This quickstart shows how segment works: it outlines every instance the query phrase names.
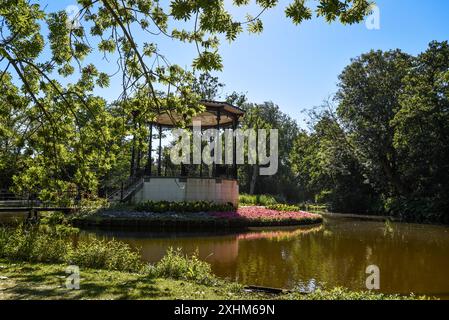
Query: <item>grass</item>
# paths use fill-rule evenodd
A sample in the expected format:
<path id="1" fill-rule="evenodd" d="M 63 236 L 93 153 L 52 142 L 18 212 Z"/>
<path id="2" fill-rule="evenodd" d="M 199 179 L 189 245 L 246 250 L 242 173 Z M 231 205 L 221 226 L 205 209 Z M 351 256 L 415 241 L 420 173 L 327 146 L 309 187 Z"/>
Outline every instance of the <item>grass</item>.
<path id="1" fill-rule="evenodd" d="M 246 206 L 267 206 L 277 204 L 278 202 L 274 196 L 270 195 L 258 195 L 240 194 L 239 197 L 239 205 Z"/>
<path id="2" fill-rule="evenodd" d="M 328 290 L 318 289 L 311 293 L 307 294 L 302 294 L 298 292 L 287 294 L 286 299 L 295 300 L 430 300 L 430 297 L 420 296 L 416 296 L 412 295 L 408 296 L 394 295 L 390 295 L 379 293 L 371 292 L 355 291 L 351 291 L 345 288 L 339 287 Z"/>
<path id="3" fill-rule="evenodd" d="M 339 287 L 328 291 L 324 290 L 319 290 L 309 294 L 303 294 L 296 292 L 273 294 L 250 292 L 238 284 L 222 280 L 217 280 L 206 285 L 190 280 L 156 277 L 143 273 L 134 273 L 102 270 L 87 268 L 80 268 L 80 290 L 70 290 L 65 287 L 67 264 L 49 264 L 18 262 L 14 263 L 0 258 L 0 300 L 35 299 L 39 300 L 56 299 L 94 299 L 98 300 L 123 299 L 159 299 L 172 300 L 177 299 L 188 300 L 192 299 L 199 300 L 209 299 L 218 300 L 230 300 L 237 299 L 241 300 L 262 299 L 314 300 L 375 300 L 424 299 L 413 296 L 405 297 L 362 292 L 353 292 Z"/>
<path id="4" fill-rule="evenodd" d="M 80 290 L 70 290 L 66 288 L 65 283 L 67 275 L 65 271 L 68 265 L 62 264 L 15 263 L 0 259 L 0 274 L 3 278 L 0 282 L 0 300 L 15 299 L 36 299 L 40 300 L 53 299 L 98 299 L 102 300 L 119 299 L 224 299 L 256 299 L 269 297 L 259 294 L 250 294 L 245 292 L 241 286 L 223 281 L 208 285 L 200 284 L 193 281 L 179 280 L 168 278 L 154 278 L 147 274 L 141 273 L 132 273 L 117 271 L 111 271 L 86 268 L 80 268 Z"/>

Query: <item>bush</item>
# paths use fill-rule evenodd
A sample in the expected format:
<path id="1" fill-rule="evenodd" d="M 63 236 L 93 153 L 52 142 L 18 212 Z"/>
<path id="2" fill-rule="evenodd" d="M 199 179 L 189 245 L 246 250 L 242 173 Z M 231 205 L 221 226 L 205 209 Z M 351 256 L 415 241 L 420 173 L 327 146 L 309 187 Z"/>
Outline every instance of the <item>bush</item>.
<path id="1" fill-rule="evenodd" d="M 53 226 L 63 224 L 66 222 L 65 215 L 61 212 L 50 212 L 48 213 L 44 213 L 41 218 L 40 221 L 41 225 L 42 224 Z"/>
<path id="2" fill-rule="evenodd" d="M 55 263 L 64 261 L 64 258 L 70 250 L 70 244 L 65 236 L 56 234 L 55 232 L 43 232 L 38 228 L 26 229 L 20 226 L 18 228 L 10 230 L 11 229 L 1 229 L 0 236 L 0 257 L 16 260 L 35 262 L 51 262 Z"/>
<path id="3" fill-rule="evenodd" d="M 438 202 L 433 199 L 410 199 L 398 197 L 399 198 L 387 198 L 384 202 L 384 211 L 389 215 L 397 217 L 403 221 L 410 222 L 427 223 L 431 222 L 448 223 L 448 219 L 444 217 L 444 207 L 439 207 Z"/>
<path id="4" fill-rule="evenodd" d="M 36 227 L 27 229 L 22 226 L 15 229 L 0 228 L 0 257 L 18 261 L 37 262 L 60 263 L 64 262 L 81 266 L 103 269 L 136 272 L 141 270 L 142 264 L 140 261 L 140 255 L 132 250 L 127 244 L 113 240 L 110 241 L 100 240 L 94 238 L 80 239 L 76 246 L 71 236 L 74 229 L 63 225 L 59 225 L 52 228 L 48 226 Z"/>
<path id="5" fill-rule="evenodd" d="M 165 256 L 157 264 L 148 266 L 150 269 L 149 274 L 155 277 L 170 278 L 180 280 L 192 280 L 201 284 L 209 284 L 213 282 L 215 278 L 212 273 L 210 264 L 199 259 L 197 252 L 190 256 L 184 255 L 181 248 L 174 250 L 173 248 L 169 248 Z"/>
<path id="6" fill-rule="evenodd" d="M 146 201 L 138 204 L 133 208 L 137 211 L 146 212 L 160 213 L 169 212 L 177 212 L 181 213 L 190 212 L 190 213 L 197 212 L 212 212 L 210 211 L 223 212 L 231 211 L 235 210 L 234 206 L 230 203 L 226 204 L 218 204 L 213 202 L 203 201 L 179 202 L 157 201 Z"/>
<path id="7" fill-rule="evenodd" d="M 270 195 L 256 195 L 240 194 L 239 199 L 239 204 L 242 205 L 264 206 L 274 205 L 278 203 L 278 202 L 274 196 Z"/>
<path id="8" fill-rule="evenodd" d="M 66 259 L 68 263 L 91 268 L 135 272 L 140 270 L 142 266 L 139 254 L 131 249 L 127 244 L 114 240 L 107 241 L 105 240 L 100 240 L 90 236 L 89 238 L 80 240 L 76 248 L 72 250 Z"/>

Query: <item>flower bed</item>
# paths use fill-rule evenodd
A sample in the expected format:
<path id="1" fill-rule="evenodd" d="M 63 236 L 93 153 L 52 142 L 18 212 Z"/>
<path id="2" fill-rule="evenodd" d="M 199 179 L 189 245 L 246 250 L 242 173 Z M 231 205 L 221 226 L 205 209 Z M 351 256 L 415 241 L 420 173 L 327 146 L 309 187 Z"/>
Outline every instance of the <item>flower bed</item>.
<path id="1" fill-rule="evenodd" d="M 128 210 L 105 210 L 92 215 L 74 218 L 72 221 L 77 226 L 115 226 L 119 227 L 126 226 L 134 227 L 177 228 L 187 229 L 194 228 L 236 228 L 257 227 L 280 226 L 292 226 L 317 224 L 322 222 L 322 216 L 302 211 L 281 211 L 253 206 L 251 207 L 241 207 L 237 209 L 224 211 L 196 212 L 156 212 Z"/>
<path id="2" fill-rule="evenodd" d="M 252 206 L 250 207 L 243 207 L 236 209 L 238 210 L 223 212 L 210 212 L 209 214 L 214 217 L 222 219 L 242 219 L 252 221 L 260 220 L 265 221 L 311 221 L 322 222 L 322 218 L 319 214 L 314 214 L 302 211 L 281 211 L 270 209 L 263 207 L 258 207 Z"/>

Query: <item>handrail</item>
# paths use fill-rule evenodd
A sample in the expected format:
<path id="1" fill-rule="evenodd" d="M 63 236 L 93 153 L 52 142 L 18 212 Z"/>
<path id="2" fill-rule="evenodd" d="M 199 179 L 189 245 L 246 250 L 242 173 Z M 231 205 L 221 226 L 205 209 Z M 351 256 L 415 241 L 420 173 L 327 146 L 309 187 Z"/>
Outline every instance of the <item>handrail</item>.
<path id="1" fill-rule="evenodd" d="M 138 175 L 140 176 L 134 176 L 129 178 L 124 182 L 121 183 L 121 187 L 117 190 L 108 196 L 108 200 L 113 200 L 119 196 L 120 194 L 120 201 L 122 201 L 127 198 L 128 195 L 134 191 L 134 187 L 137 187 L 142 181 L 143 183 L 143 174 L 142 176 Z"/>

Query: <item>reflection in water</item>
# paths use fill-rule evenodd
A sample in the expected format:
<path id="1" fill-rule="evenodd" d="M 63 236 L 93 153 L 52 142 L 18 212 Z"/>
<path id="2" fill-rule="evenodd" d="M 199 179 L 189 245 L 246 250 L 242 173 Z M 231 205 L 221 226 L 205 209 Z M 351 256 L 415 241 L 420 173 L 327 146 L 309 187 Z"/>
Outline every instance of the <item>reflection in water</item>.
<path id="1" fill-rule="evenodd" d="M 191 253 L 198 251 L 200 257 L 212 264 L 213 268 L 219 275 L 228 276 L 225 271 L 226 267 L 232 267 L 239 255 L 239 247 L 241 243 L 248 241 L 258 241 L 262 240 L 277 241 L 284 241 L 292 238 L 296 238 L 301 235 L 321 230 L 323 226 L 314 226 L 316 227 L 296 228 L 279 228 L 275 229 L 259 228 L 251 228 L 250 231 L 241 233 L 191 233 L 141 232 L 106 231 L 96 230 L 95 233 L 99 236 L 119 239 L 126 242 L 135 248 L 139 248 L 143 261 L 154 262 L 159 261 L 165 254 L 168 247 L 182 248 L 185 253 Z M 219 266 L 223 267 L 224 273 L 220 272 Z"/>
<path id="2" fill-rule="evenodd" d="M 160 232 L 86 231 L 83 234 L 92 233 L 100 237 L 115 238 L 126 242 L 141 251 L 143 261 L 156 262 L 162 258 L 168 247 L 181 247 L 187 253 L 198 251 L 201 258 L 211 263 L 214 273 L 221 277 L 228 278 L 247 284 L 287 288 L 299 288 L 308 292 L 319 286 L 335 287 L 342 286 L 354 289 L 365 289 L 366 267 L 373 264 L 379 266 L 381 291 L 387 293 L 398 293 L 407 294 L 411 292 L 449 298 L 449 227 L 439 226 L 392 223 L 390 226 L 377 221 L 366 221 L 333 217 L 326 219 L 323 226 L 299 228 L 254 229 L 245 232 L 223 233 Z"/>

